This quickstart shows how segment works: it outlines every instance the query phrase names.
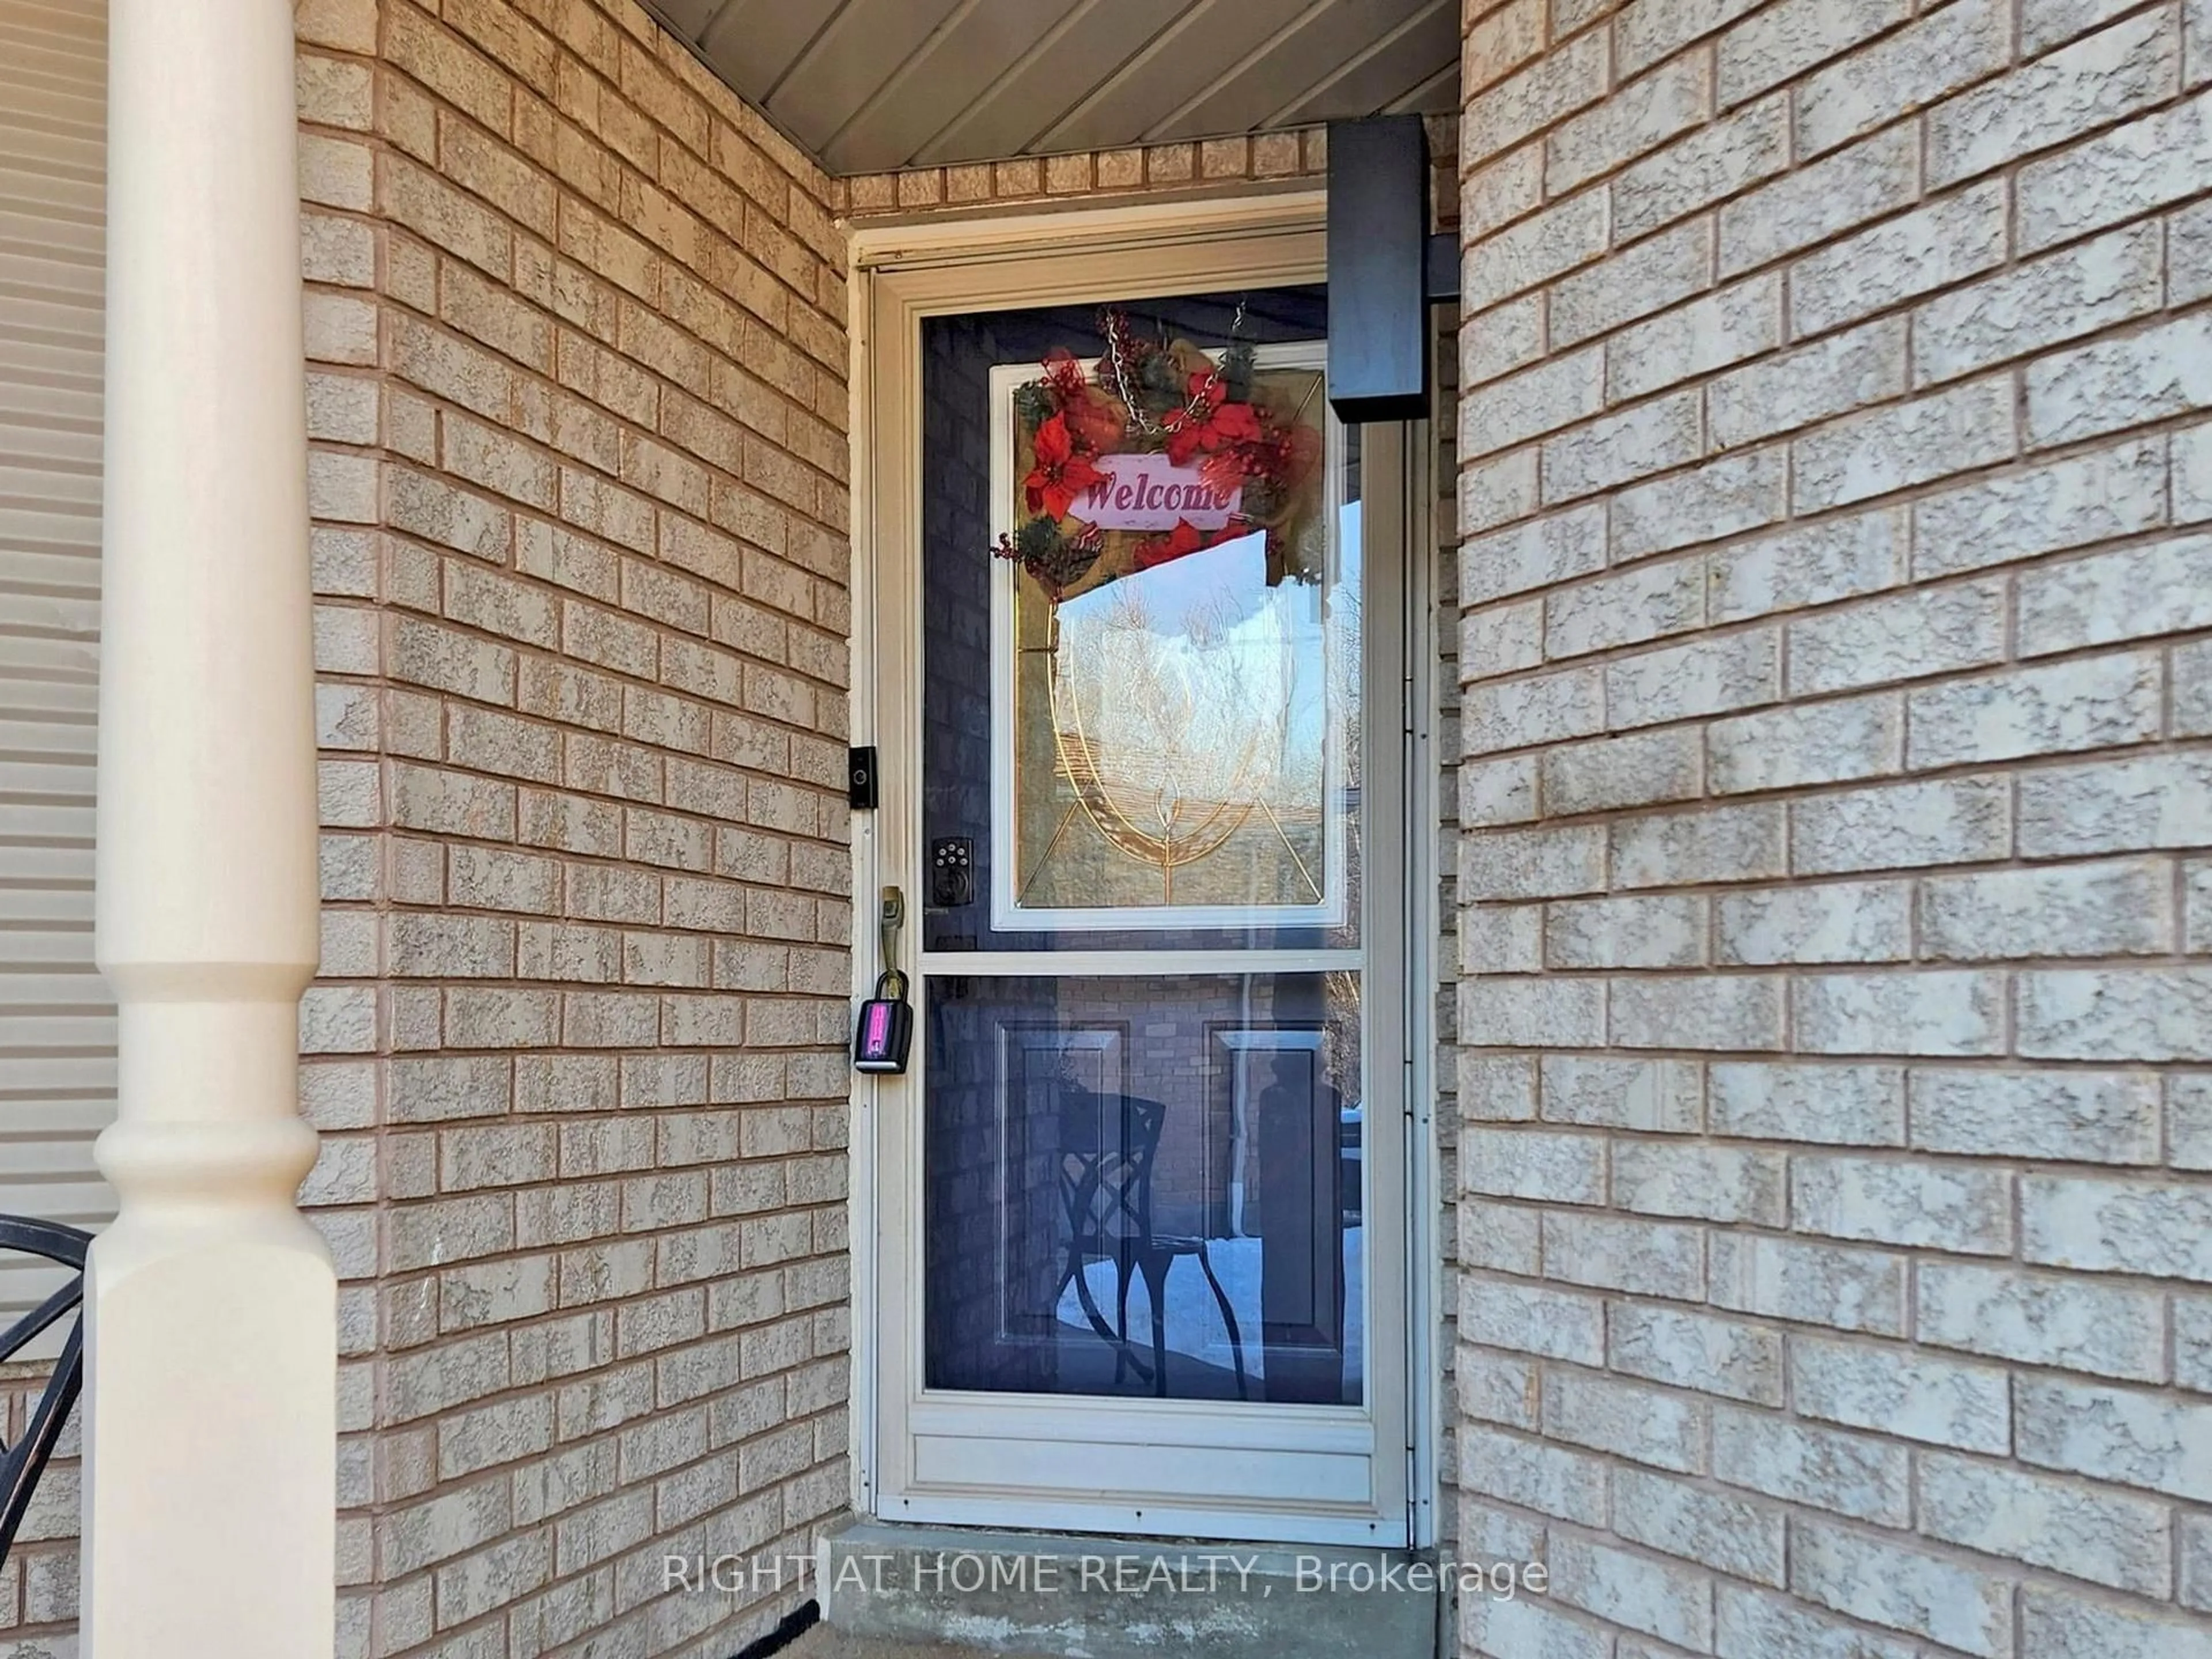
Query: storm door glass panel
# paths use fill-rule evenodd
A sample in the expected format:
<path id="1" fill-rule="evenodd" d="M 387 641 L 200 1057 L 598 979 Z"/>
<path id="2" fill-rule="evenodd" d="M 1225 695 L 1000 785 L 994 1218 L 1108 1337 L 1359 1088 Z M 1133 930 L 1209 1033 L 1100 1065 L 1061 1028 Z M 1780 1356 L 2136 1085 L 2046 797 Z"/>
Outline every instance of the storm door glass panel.
<path id="1" fill-rule="evenodd" d="M 932 319 L 924 325 L 921 1075 L 924 1080 L 925 1381 L 929 1389 L 1358 1406 L 1365 1389 L 1364 1109 L 1361 537 L 1358 441 L 1328 413 L 1324 301 L 1319 290 L 1297 289 Z"/>
<path id="2" fill-rule="evenodd" d="M 1352 1404 L 1363 1400 L 1364 1243 L 1362 1212 L 1361 1013 L 1358 975 L 1331 973 L 939 980 L 929 986 L 926 1306 L 927 1384 L 933 1389 Z"/>
<path id="3" fill-rule="evenodd" d="M 1328 413 L 1322 296 L 1298 290 L 929 319 L 924 325 L 924 756 L 925 948 L 958 951 L 1354 947 L 1358 941 L 1360 573 L 1358 434 Z"/>

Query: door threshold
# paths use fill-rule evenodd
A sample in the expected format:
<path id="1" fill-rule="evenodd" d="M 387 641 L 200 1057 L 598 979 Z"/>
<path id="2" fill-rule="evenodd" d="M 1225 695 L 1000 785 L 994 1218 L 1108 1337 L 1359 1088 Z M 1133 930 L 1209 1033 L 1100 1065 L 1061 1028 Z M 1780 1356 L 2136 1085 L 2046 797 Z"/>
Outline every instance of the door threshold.
<path id="1" fill-rule="evenodd" d="M 825 1623 L 858 1636 L 961 1645 L 982 1652 L 1062 1656 L 1066 1659 L 1158 1659 L 1165 1653 L 1219 1659 L 1433 1659 L 1439 1651 L 1440 1597 L 1434 1564 L 1419 1553 L 1370 1548 L 1215 1543 L 975 1529 L 857 1520 L 824 1539 L 817 1571 Z"/>

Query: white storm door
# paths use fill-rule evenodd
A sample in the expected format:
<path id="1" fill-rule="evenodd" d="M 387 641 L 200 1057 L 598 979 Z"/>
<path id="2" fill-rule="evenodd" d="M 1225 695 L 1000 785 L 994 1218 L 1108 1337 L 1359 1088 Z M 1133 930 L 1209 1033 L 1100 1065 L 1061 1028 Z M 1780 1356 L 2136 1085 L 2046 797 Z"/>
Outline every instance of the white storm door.
<path id="1" fill-rule="evenodd" d="M 1328 412 L 1325 307 L 1311 235 L 1215 252 L 1213 282 L 1183 248 L 873 277 L 873 708 L 883 804 L 861 836 L 860 939 L 879 884 L 903 890 L 908 921 L 896 950 L 913 981 L 915 1042 L 908 1073 L 865 1085 L 855 1125 L 873 1153 L 872 1509 L 884 1519 L 1311 1543 L 1407 1543 L 1407 452 L 1403 428 L 1341 427 Z"/>

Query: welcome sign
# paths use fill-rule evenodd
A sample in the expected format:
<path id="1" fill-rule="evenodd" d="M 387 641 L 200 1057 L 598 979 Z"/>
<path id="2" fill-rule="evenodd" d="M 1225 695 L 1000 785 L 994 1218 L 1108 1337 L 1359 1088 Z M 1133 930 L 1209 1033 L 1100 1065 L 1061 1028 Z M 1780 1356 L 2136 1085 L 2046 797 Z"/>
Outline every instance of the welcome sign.
<path id="1" fill-rule="evenodd" d="M 1202 531 L 1224 528 L 1242 505 L 1242 485 L 1222 490 L 1205 478 L 1200 465 L 1173 465 L 1160 453 L 1112 453 L 1099 456 L 1093 465 L 1104 477 L 1085 489 L 1074 515 L 1106 531 L 1172 532 L 1181 521 Z"/>

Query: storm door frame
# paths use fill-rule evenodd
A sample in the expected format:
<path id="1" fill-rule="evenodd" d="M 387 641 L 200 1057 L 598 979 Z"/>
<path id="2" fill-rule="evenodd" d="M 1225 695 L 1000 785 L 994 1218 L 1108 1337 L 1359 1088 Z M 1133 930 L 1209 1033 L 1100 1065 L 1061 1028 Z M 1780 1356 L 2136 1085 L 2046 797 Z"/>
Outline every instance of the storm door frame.
<path id="1" fill-rule="evenodd" d="M 1102 292 L 1162 295 L 1310 283 L 1325 280 L 1325 195 L 1306 191 L 862 228 L 852 237 L 853 743 L 881 751 L 879 808 L 854 813 L 854 995 L 866 995 L 878 971 L 873 922 L 878 890 L 896 884 L 915 902 L 921 889 L 918 848 L 905 849 L 912 868 L 890 868 L 881 827 L 916 812 L 920 626 L 912 594 L 885 586 L 915 565 L 919 530 L 920 322 L 923 316 L 1089 301 Z M 883 1398 L 884 1340 L 916 1340 L 915 1267 L 889 1234 L 912 1199 L 884 1191 L 885 1137 L 919 1133 L 892 1114 L 906 1106 L 901 1080 L 855 1077 L 851 1107 L 853 1318 L 852 1435 L 854 1508 L 880 1520 L 1321 1544 L 1431 1545 L 1436 1540 L 1441 1413 L 1437 1373 L 1442 1274 L 1435 1066 L 1438 951 L 1436 626 L 1432 613 L 1433 479 L 1428 423 L 1370 431 L 1404 453 L 1405 498 L 1382 505 L 1403 520 L 1405 835 L 1394 850 L 1409 899 L 1402 963 L 1370 962 L 1370 975 L 1396 969 L 1406 1068 L 1402 1200 L 1408 1210 L 1399 1309 L 1369 1313 L 1395 1329 L 1405 1352 L 1403 1398 L 1375 1401 L 1376 1431 L 1405 1440 L 1403 1464 L 1377 1439 L 1376 1481 L 1389 1502 L 1371 1517 L 1184 1504 L 1148 1516 L 1125 1505 L 1024 1495 L 934 1496 L 916 1490 L 910 1472 L 909 1401 Z M 1370 720 L 1395 708 L 1370 697 Z M 1370 1118 L 1370 1137 L 1391 1127 Z"/>

